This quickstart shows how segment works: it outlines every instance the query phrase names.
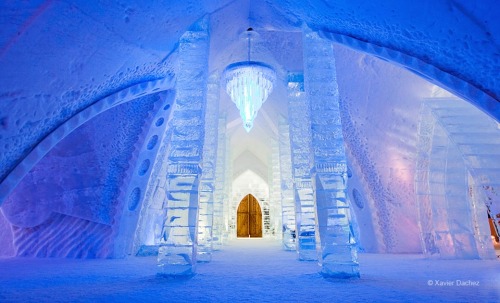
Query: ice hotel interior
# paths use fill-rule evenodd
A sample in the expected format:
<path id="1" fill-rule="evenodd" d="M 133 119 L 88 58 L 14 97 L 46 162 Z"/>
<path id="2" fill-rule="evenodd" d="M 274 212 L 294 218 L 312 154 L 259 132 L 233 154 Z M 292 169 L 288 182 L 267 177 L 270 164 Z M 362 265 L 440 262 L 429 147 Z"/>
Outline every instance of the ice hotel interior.
<path id="1" fill-rule="evenodd" d="M 500 302 L 500 3 L 495 0 L 373 0 L 230 0 L 74 1 L 36 0 L 0 2 L 0 302 Z"/>

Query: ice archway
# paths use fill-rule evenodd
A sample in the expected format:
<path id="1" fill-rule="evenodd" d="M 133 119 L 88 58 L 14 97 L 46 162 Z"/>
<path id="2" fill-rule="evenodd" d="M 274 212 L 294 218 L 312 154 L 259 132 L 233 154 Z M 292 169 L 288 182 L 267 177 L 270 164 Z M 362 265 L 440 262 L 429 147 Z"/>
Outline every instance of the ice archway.
<path id="1" fill-rule="evenodd" d="M 124 240 L 134 229 L 126 210 L 136 210 L 137 190 L 131 184 L 138 181 L 136 171 L 144 170 L 143 178 L 154 161 L 147 165 L 140 151 L 147 151 L 154 134 L 149 131 L 166 126 L 158 122 L 160 114 L 168 104 L 168 97 L 157 92 L 175 89 L 172 79 L 178 59 L 178 41 L 191 25 L 207 14 L 210 19 L 210 71 L 219 71 L 238 56 L 237 36 L 249 26 L 261 31 L 275 60 L 287 63 L 290 70 L 300 69 L 301 57 L 294 50 L 301 48 L 295 37 L 307 25 L 322 37 L 361 51 L 364 55 L 336 45 L 340 89 L 345 97 L 344 110 L 345 128 L 351 135 L 346 139 L 347 151 L 354 174 L 352 183 L 367 199 L 364 209 L 353 208 L 362 225 L 373 227 L 361 228 L 361 244 L 371 251 L 419 252 L 418 227 L 414 217 L 401 215 L 402 220 L 409 223 L 406 232 L 394 232 L 394 217 L 402 212 L 397 205 L 412 209 L 416 195 L 411 191 L 416 134 L 411 112 L 419 109 L 415 100 L 430 96 L 430 86 L 415 77 L 364 54 L 371 54 L 412 70 L 469 101 L 498 121 L 500 117 L 499 46 L 498 5 L 492 1 L 472 5 L 465 1 L 419 2 L 411 1 L 350 2 L 302 1 L 228 1 L 218 4 L 190 1 L 166 5 L 159 1 L 141 5 L 130 3 L 124 6 L 118 3 L 105 7 L 93 2 L 71 4 L 51 1 L 41 2 L 2 4 L 1 20 L 5 23 L 5 33 L 0 41 L 1 84 L 0 89 L 0 206 L 11 194 L 15 208 L 3 206 L 2 225 L 10 250 L 4 254 L 71 256 L 122 256 L 129 252 Z M 96 235 L 96 241 L 74 250 L 25 250 L 16 245 L 53 229 L 56 221 L 68 228 L 85 228 Z M 23 196 L 22 189 L 45 186 L 41 180 L 47 180 L 46 189 L 35 194 L 50 208 L 56 199 L 65 203 L 52 209 L 54 218 L 29 219 L 42 214 L 20 215 L 24 223 L 15 220 L 16 215 L 33 212 L 33 196 Z M 272 132 L 260 131 L 268 140 L 278 129 L 276 118 L 283 110 L 270 107 L 259 118 Z M 266 157 L 272 154 L 272 148 L 254 140 L 261 151 L 252 151 L 264 165 L 260 175 L 266 175 L 273 162 Z M 364 85 L 360 79 L 383 76 L 394 81 L 397 74 L 407 93 L 380 80 L 371 80 Z M 382 87 L 388 87 L 395 92 L 387 102 L 369 99 L 377 93 L 382 94 Z M 228 136 L 239 146 L 237 125 L 227 120 Z M 80 205 L 86 189 L 97 193 L 98 198 L 85 205 Z M 86 161 L 95 158 L 95 166 L 105 163 L 110 165 L 101 171 L 93 171 Z M 91 119 L 94 115 L 123 101 L 130 101 L 135 100 L 104 112 L 99 121 Z M 89 150 L 75 150 L 84 137 L 90 144 Z M 61 177 L 52 180 L 45 175 L 48 167 Z M 84 154 L 90 156 L 73 162 L 75 166 L 61 164 L 63 159 L 69 162 Z M 387 117 L 388 123 L 370 115 L 369 111 Z M 79 243 L 64 238 L 69 247 L 79 247 Z M 366 214 L 368 208 L 378 214 L 374 219 Z M 242 155 L 244 150 L 235 150 L 232 160 Z M 372 142 L 374 138 L 387 143 L 385 147 Z M 385 153 L 375 154 L 372 148 L 380 148 Z M 28 229 L 42 224 L 37 233 Z M 123 154 L 108 153 L 123 148 Z M 376 126 L 373 133 L 366 124 Z M 45 163 L 38 162 L 46 154 Z M 126 124 L 130 129 L 118 128 Z M 376 187 L 385 189 L 376 193 Z M 97 175 L 96 182 L 89 181 Z"/>

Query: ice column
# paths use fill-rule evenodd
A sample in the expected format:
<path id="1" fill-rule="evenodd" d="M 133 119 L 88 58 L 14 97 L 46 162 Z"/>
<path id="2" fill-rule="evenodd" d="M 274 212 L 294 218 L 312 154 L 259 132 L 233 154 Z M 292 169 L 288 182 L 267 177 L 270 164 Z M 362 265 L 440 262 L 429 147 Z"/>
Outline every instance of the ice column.
<path id="1" fill-rule="evenodd" d="M 288 78 L 288 106 L 290 129 L 290 138 L 293 180 L 295 201 L 297 240 L 297 250 L 299 260 L 317 260 L 315 237 L 315 218 L 314 201 L 311 176 L 311 162 L 310 156 L 312 152 L 311 147 L 311 124 L 309 110 L 309 103 L 304 91 L 304 83 L 303 74 L 290 74 Z"/>
<path id="2" fill-rule="evenodd" d="M 292 173 L 289 126 L 284 119 L 280 119 L 279 126 L 279 150 L 281 185 L 282 224 L 283 227 L 282 232 L 282 237 L 283 248 L 286 250 L 295 250 L 296 248 L 295 237 L 296 239 L 295 208 Z"/>
<path id="3" fill-rule="evenodd" d="M 313 157 L 313 165 L 312 176 L 317 218 L 317 234 L 316 238 L 321 274 L 326 277 L 359 277 L 359 266 L 357 260 L 357 248 L 350 221 L 350 210 L 346 192 L 347 172 L 346 160 L 339 108 L 339 94 L 336 78 L 335 61 L 331 42 L 320 39 L 316 33 L 308 32 L 303 35 L 304 51 L 304 68 L 305 88 L 310 104 Z"/>
<path id="4" fill-rule="evenodd" d="M 225 192 L 223 202 L 223 212 L 222 236 L 222 244 L 226 243 L 228 239 L 229 235 L 229 225 L 231 213 L 236 214 L 236 208 L 233 209 L 231 206 L 233 205 L 232 200 L 232 177 L 233 173 L 232 168 L 232 164 L 230 150 L 230 142 L 225 135 L 225 165 L 224 188 Z"/>
<path id="5" fill-rule="evenodd" d="M 214 250 L 219 250 L 223 243 L 223 233 L 225 229 L 224 214 L 224 202 L 226 199 L 226 186 L 225 182 L 226 176 L 226 172 L 225 168 L 226 162 L 226 117 L 224 116 L 219 118 L 218 123 L 218 134 L 217 138 L 218 142 L 217 147 L 217 156 L 215 176 L 214 208 L 213 209 L 213 219 L 212 242 Z"/>
<path id="6" fill-rule="evenodd" d="M 270 178 L 271 182 L 270 191 L 270 213 L 271 231 L 271 235 L 275 236 L 276 238 L 281 239 L 282 237 L 282 221 L 281 190 L 281 179 L 280 174 L 279 151 L 279 147 L 278 142 L 273 140 L 271 145 L 272 149 L 271 157 Z"/>
<path id="7" fill-rule="evenodd" d="M 217 146 L 219 105 L 219 74 L 213 74 L 208 80 L 206 112 L 205 117 L 205 134 L 203 150 L 202 171 L 202 175 L 200 183 L 200 192 L 198 224 L 198 262 L 210 262 L 212 251 L 212 236 L 213 216 L 215 181 L 215 166 L 217 158 Z"/>
<path id="8" fill-rule="evenodd" d="M 201 166 L 204 132 L 204 113 L 208 73 L 208 50 L 209 45 L 208 22 L 204 20 L 196 24 L 180 38 L 177 74 L 176 99 L 174 105 L 173 116 L 168 126 L 172 129 L 171 141 L 168 153 L 167 196 L 163 206 L 166 210 L 166 213 L 158 255 L 158 274 L 168 276 L 189 276 L 195 274 L 196 264 L 199 181 L 201 174 L 200 164 Z"/>
<path id="9" fill-rule="evenodd" d="M 419 223 L 421 231 L 421 235 L 422 247 L 425 254 L 430 255 L 438 254 L 439 250 L 434 235 L 434 224 L 432 203 L 431 188 L 432 184 L 429 183 L 429 176 L 431 165 L 431 153 L 433 145 L 433 141 L 434 127 L 435 123 L 428 107 L 423 106 L 420 117 L 419 128 L 419 139 L 417 147 L 417 167 L 415 175 L 415 187 L 417 198 L 417 207 L 419 215 Z"/>
<path id="10" fill-rule="evenodd" d="M 268 195 L 268 197 L 262 202 L 263 204 L 262 214 L 263 218 L 263 237 L 268 238 L 272 235 L 273 230 L 272 229 L 270 213 L 271 213 L 271 202 Z"/>

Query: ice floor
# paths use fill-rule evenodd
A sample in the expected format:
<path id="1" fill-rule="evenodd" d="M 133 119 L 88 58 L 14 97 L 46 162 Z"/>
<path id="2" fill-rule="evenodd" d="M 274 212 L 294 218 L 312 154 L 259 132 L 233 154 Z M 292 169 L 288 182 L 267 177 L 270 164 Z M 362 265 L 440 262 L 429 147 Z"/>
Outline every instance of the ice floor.
<path id="1" fill-rule="evenodd" d="M 215 253 L 211 263 L 199 264 L 197 275 L 188 280 L 175 281 L 157 277 L 155 273 L 155 258 L 132 258 L 121 260 L 26 259 L 0 259 L 0 302 L 403 302 L 500 302 L 500 261 L 460 260 L 428 260 L 419 255 L 391 255 L 361 254 L 360 259 L 362 278 L 358 280 L 327 281 L 317 274 L 318 268 L 316 262 L 298 262 L 294 252 L 282 251 L 274 240 L 258 239 L 240 239 L 232 241 L 221 251 Z"/>

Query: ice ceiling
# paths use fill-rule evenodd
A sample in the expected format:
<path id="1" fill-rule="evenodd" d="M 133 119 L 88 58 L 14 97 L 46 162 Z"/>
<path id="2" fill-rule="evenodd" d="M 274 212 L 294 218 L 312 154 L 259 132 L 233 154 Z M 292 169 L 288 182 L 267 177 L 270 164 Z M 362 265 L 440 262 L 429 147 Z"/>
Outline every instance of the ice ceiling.
<path id="1" fill-rule="evenodd" d="M 484 118 L 500 120 L 500 6 L 492 0 L 473 3 L 467 1 L 324 1 L 149 1 L 145 4 L 126 1 L 107 3 L 96 1 L 59 2 L 55 1 L 3 2 L 0 6 L 0 182 L 0 256 L 119 257 L 129 253 L 135 227 L 122 209 L 140 210 L 140 200 L 130 198 L 128 188 L 143 188 L 145 180 L 136 180 L 133 171 L 137 166 L 146 171 L 154 165 L 140 148 L 154 153 L 160 147 L 151 138 L 168 129 L 166 120 L 173 104 L 179 39 L 200 17 L 209 16 L 209 75 L 217 75 L 229 64 L 240 60 L 246 54 L 238 36 L 250 26 L 260 33 L 262 47 L 257 56 L 282 71 L 300 72 L 303 68 L 302 30 L 307 27 L 334 43 L 347 153 L 353 173 L 349 187 L 358 191 L 365 201 L 366 208 L 355 209 L 362 249 L 379 252 L 422 252 L 415 183 L 419 145 L 419 127 L 422 99 L 440 97 L 457 98 L 437 87 L 442 87 L 475 105 L 484 112 Z M 273 142 L 279 134 L 279 121 L 288 119 L 285 84 L 283 80 L 262 107 L 251 134 L 244 131 L 237 111 L 227 95 L 220 93 L 219 113 L 225 116 L 232 179 L 236 185 L 256 174 L 267 191 L 271 184 Z"/>

